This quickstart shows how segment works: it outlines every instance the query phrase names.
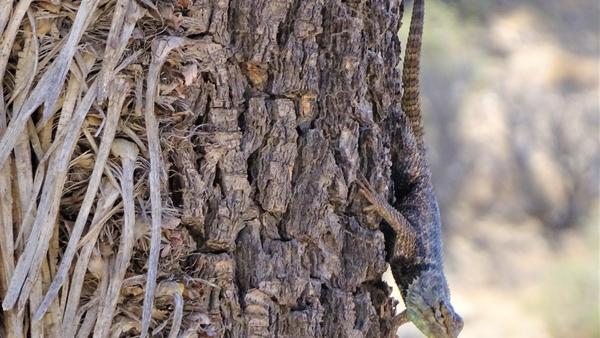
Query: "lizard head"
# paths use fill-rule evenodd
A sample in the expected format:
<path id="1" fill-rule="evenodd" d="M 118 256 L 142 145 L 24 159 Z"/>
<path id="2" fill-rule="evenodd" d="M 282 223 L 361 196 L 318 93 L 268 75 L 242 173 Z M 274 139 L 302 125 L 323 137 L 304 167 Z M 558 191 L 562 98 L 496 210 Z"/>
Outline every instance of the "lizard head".
<path id="1" fill-rule="evenodd" d="M 430 338 L 457 338 L 463 327 L 463 320 L 454 310 L 450 302 L 450 296 L 445 277 L 441 268 L 430 268 L 421 273 L 409 286 L 404 297 L 406 306 L 406 312 L 408 319 L 414 323 L 420 331 Z"/>

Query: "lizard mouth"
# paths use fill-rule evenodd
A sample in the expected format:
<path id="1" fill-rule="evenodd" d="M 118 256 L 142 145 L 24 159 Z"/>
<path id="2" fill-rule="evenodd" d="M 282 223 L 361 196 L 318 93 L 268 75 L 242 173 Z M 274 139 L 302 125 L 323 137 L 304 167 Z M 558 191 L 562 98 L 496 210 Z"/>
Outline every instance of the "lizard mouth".
<path id="1" fill-rule="evenodd" d="M 418 306 L 412 306 L 407 308 L 407 315 L 409 320 L 425 335 L 430 338 L 454 338 L 454 336 L 448 332 L 448 330 L 443 323 L 442 323 L 434 316 L 433 308 L 429 307 L 425 310 L 421 310 Z"/>

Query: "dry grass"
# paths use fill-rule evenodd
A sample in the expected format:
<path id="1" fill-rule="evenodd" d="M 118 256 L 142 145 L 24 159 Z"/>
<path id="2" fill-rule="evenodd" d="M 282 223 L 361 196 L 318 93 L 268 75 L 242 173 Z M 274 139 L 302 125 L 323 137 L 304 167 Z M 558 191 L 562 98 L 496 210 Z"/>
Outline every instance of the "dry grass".
<path id="1" fill-rule="evenodd" d="M 154 7 L 143 8 L 135 2 L 123 0 L 108 1 L 84 0 L 80 3 L 0 0 L 0 290 L 4 312 L 1 317 L 0 336 L 63 337 L 117 337 L 124 333 L 146 336 L 153 333 L 174 338 L 184 330 L 183 283 L 171 281 L 156 282 L 160 274 L 159 257 L 166 210 L 161 205 L 161 186 L 165 181 L 165 168 L 159 135 L 159 121 L 168 124 L 169 116 L 156 117 L 155 101 L 172 102 L 177 94 L 171 87 L 163 93 L 158 83 L 164 63 L 170 64 L 169 82 L 182 85 L 198 74 L 179 74 L 177 70 L 185 70 L 181 56 L 173 51 L 193 42 L 169 35 L 163 19 Z M 172 309 L 169 313 L 158 309 L 166 307 Z M 184 61 L 193 65 L 193 56 Z"/>

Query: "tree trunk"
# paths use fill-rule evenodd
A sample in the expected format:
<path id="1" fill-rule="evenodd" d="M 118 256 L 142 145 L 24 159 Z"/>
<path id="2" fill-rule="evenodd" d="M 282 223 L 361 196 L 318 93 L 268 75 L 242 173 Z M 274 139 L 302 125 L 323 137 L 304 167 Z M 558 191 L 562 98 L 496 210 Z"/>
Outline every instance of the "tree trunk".
<path id="1" fill-rule="evenodd" d="M 362 209 L 365 204 L 353 183 L 359 172 L 389 177 L 392 121 L 399 112 L 400 77 L 397 69 L 400 47 L 397 36 L 402 10 L 399 0 L 350 1 L 336 0 L 203 0 L 130 3 L 125 0 L 112 0 L 96 5 L 96 0 L 86 0 L 80 5 L 38 2 L 31 5 L 32 18 L 20 16 L 20 34 L 5 30 L 2 43 L 12 47 L 5 73 L 0 66 L 4 94 L 0 114 L 10 124 L 1 131 L 0 159 L 12 173 L 12 183 L 0 182 L 8 198 L 0 199 L 0 214 L 12 209 L 13 216 L 0 219 L 11 233 L 0 245 L 3 262 L 2 295 L 16 288 L 13 304 L 5 299 L 4 336 L 29 333 L 32 337 L 66 335 L 76 329 L 83 337 L 111 325 L 112 335 L 139 335 L 144 329 L 142 308 L 152 279 L 152 245 L 160 244 L 155 294 L 150 329 L 156 336 L 213 337 L 388 337 L 395 308 L 388 286 L 380 280 L 387 266 L 384 235 Z M 116 137 L 134 142 L 140 150 L 135 173 L 135 242 L 116 308 L 107 323 L 95 318 L 109 309 L 110 281 L 117 278 L 117 256 L 123 255 L 121 241 L 127 223 L 117 190 L 125 194 L 126 163 L 113 156 L 109 157 L 88 219 L 67 277 L 39 323 L 33 318 L 62 261 L 76 221 L 106 134 L 112 103 L 120 107 Z M 56 74 L 45 88 L 43 76 L 19 88 L 19 74 L 27 64 L 28 42 L 40 45 L 30 56 L 39 62 L 33 69 L 39 75 L 63 68 L 66 75 Z M 85 276 L 75 319 L 66 321 L 66 310 L 80 260 Z M 93 3 L 73 53 L 68 55 L 66 37 L 77 30 L 72 6 L 82 13 L 85 3 Z M 61 204 L 37 200 L 27 220 L 27 201 L 56 190 Z M 66 179 L 53 178 L 63 150 L 70 161 Z M 153 236 L 153 211 L 162 214 L 160 243 Z M 153 116 L 157 117 L 160 152 L 153 155 Z M 19 161 L 32 148 L 31 170 L 24 172 Z M 18 263 L 32 267 L 24 272 L 33 285 L 18 280 Z M 60 133 L 72 126 L 77 131 L 74 144 Z M 26 263 L 23 257 L 33 249 L 41 264 Z M 18 18 L 17 3 L 8 2 L 11 19 Z M 78 126 L 74 123 L 80 106 L 86 119 Z M 45 177 L 47 182 L 36 192 L 33 181 Z M 49 244 L 29 249 L 26 240 Z M 95 91 L 86 110 L 84 94 Z M 160 209 L 151 195 L 160 191 Z M 89 262 L 81 259 L 89 242 Z M 11 141 L 13 135 L 26 135 L 24 140 Z M 55 101 L 49 93 L 62 87 Z M 42 158 L 54 150 L 48 163 Z M 45 102 L 48 109 L 35 109 Z M 0 33 L 4 26 L 0 14 Z"/>

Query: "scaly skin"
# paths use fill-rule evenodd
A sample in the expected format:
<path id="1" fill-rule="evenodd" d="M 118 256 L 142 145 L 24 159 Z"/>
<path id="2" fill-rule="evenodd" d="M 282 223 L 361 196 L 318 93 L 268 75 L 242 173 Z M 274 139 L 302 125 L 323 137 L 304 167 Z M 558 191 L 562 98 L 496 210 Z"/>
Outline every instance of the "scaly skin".
<path id="1" fill-rule="evenodd" d="M 373 211 L 380 215 L 390 226 L 394 230 L 395 236 L 394 251 L 390 260 L 390 264 L 394 277 L 398 284 L 406 306 L 406 310 L 395 318 L 392 333 L 396 331 L 398 327 L 406 322 L 411 320 L 428 338 L 457 338 L 463 326 L 462 318 L 454 311 L 450 301 L 450 294 L 444 274 L 441 256 L 441 250 L 439 213 L 432 190 L 428 189 L 424 194 L 416 194 L 424 197 L 433 203 L 417 209 L 424 212 L 420 217 L 426 222 L 417 224 L 416 228 L 396 209 L 380 196 L 364 178 L 359 178 L 357 182 L 363 195 L 371 204 L 366 211 Z M 415 215 L 415 208 L 411 213 Z M 410 211 L 410 208 L 402 209 Z"/>
<path id="2" fill-rule="evenodd" d="M 424 0 L 415 0 L 414 2 L 409 31 L 403 63 L 402 74 L 402 81 L 404 90 L 401 103 L 402 110 L 410 120 L 412 130 L 421 150 L 423 146 L 423 128 L 421 120 L 420 85 L 420 60 L 424 19 Z"/>
<path id="3" fill-rule="evenodd" d="M 404 89 L 401 106 L 405 116 L 400 117 L 398 125 L 398 143 L 392 147 L 392 179 L 394 183 L 396 204 L 393 208 L 386 199 L 380 196 L 365 178 L 361 176 L 357 181 L 361 193 L 371 204 L 367 211 L 374 211 L 383 218 L 393 231 L 393 246 L 389 261 L 392 272 L 400 290 L 407 309 L 393 320 L 393 324 L 395 328 L 410 320 L 429 338 L 457 338 L 463 327 L 463 320 L 454 310 L 450 301 L 450 295 L 443 268 L 441 225 L 438 203 L 431 183 L 431 176 L 423 140 L 419 87 L 420 57 L 424 12 L 424 0 L 415 0 L 404 61 L 402 78 Z"/>

